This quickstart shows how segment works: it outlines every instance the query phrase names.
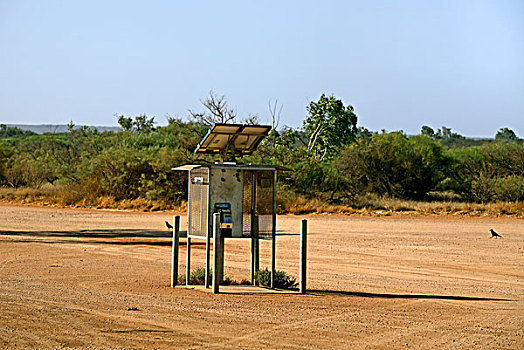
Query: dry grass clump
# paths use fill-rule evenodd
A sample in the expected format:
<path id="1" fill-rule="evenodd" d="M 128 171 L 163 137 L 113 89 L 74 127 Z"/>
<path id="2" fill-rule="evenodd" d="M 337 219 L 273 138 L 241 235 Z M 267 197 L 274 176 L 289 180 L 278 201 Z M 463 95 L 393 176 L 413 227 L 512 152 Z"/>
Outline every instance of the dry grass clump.
<path id="1" fill-rule="evenodd" d="M 524 217 L 524 202 L 499 202 L 483 204 L 479 203 L 467 202 L 437 201 L 424 202 L 383 198 L 379 198 L 367 203 L 366 207 L 371 210 L 379 208 L 392 212 L 404 212 L 417 214 L 458 215 L 483 216 L 496 216 L 507 215 L 511 216 Z"/>
<path id="2" fill-rule="evenodd" d="M 358 196 L 351 201 L 343 204 L 334 205 L 320 199 L 309 199 L 305 197 L 284 193 L 279 197 L 278 208 L 278 214 L 293 214 L 297 215 L 326 213 L 339 214 L 381 215 L 402 214 L 443 215 L 498 216 L 509 216 L 524 217 L 524 202 L 517 201 L 513 202 L 475 203 L 446 200 L 425 202 L 387 198 L 369 194 Z M 151 200 L 144 198 L 118 200 L 110 196 L 87 196 L 82 186 L 66 185 L 45 185 L 37 189 L 31 188 L 12 188 L 0 187 L 0 201 L 15 203 L 105 209 L 113 209 L 147 211 L 159 211 L 164 210 L 187 211 L 187 202 L 183 201 L 176 203 L 165 200 Z"/>
<path id="3" fill-rule="evenodd" d="M 298 215 L 316 213 L 351 214 L 391 215 L 392 213 L 403 214 L 442 215 L 498 216 L 504 215 L 511 216 L 524 217 L 524 202 L 499 202 L 483 204 L 479 203 L 444 201 L 436 201 L 426 202 L 394 199 L 381 197 L 370 194 L 357 197 L 347 204 L 334 205 L 318 199 L 308 199 L 299 195 L 293 199 L 287 198 L 280 203 L 279 208 L 279 213 L 284 214 L 286 213 Z"/>
<path id="4" fill-rule="evenodd" d="M 43 205 L 84 208 L 109 209 L 135 210 L 140 211 L 155 211 L 166 210 L 185 211 L 187 207 L 187 202 L 173 203 L 163 200 L 154 201 L 143 198 L 117 200 L 112 196 L 87 196 L 81 186 L 69 185 L 55 185 L 57 186 L 47 185 L 38 189 L 28 188 L 12 188 L 0 187 L 0 201 L 15 203 Z"/>
<path id="5" fill-rule="evenodd" d="M 308 199 L 302 196 L 298 196 L 293 200 L 288 200 L 283 203 L 279 206 L 281 213 L 288 213 L 297 215 L 313 213 L 352 213 L 354 212 L 353 208 L 334 205 L 329 204 L 323 201 L 316 199 Z"/>
<path id="6" fill-rule="evenodd" d="M 0 200 L 9 202 L 26 203 L 56 204 L 55 202 L 49 203 L 55 194 L 54 189 L 46 186 L 41 186 L 43 187 L 37 189 L 33 188 L 20 188 L 16 189 L 12 188 L 0 187 Z"/>

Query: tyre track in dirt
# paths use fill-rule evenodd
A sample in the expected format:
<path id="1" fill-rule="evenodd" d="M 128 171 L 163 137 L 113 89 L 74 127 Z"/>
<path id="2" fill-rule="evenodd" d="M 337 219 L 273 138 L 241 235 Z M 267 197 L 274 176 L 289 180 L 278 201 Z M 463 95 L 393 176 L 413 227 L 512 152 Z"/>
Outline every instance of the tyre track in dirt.
<path id="1" fill-rule="evenodd" d="M 309 241 L 309 286 L 325 292 L 313 292 L 309 295 L 214 295 L 204 292 L 169 287 L 170 259 L 169 237 L 150 237 L 151 233 L 163 231 L 164 220 L 171 220 L 172 213 L 130 213 L 49 208 L 5 207 L 0 206 L 0 325 L 0 347 L 51 348 L 249 348 L 343 349 L 348 348 L 491 348 L 524 349 L 522 332 L 524 321 L 524 270 L 524 229 L 523 220 L 500 218 L 388 217 L 307 216 L 312 233 Z M 303 216 L 278 217 L 282 235 L 277 239 L 277 267 L 296 275 L 298 270 L 298 236 L 294 235 Z M 241 278 L 249 275 L 249 242 L 231 240 L 226 243 L 226 270 Z M 497 228 L 512 239 L 494 241 L 480 235 L 485 226 Z M 201 265 L 204 257 L 202 245 L 196 245 L 193 267 Z M 58 227 L 65 233 L 60 237 L 44 235 Z M 268 262 L 268 245 L 263 243 L 262 260 Z M 495 268 L 490 262 L 501 257 L 503 262 Z M 98 237 L 97 232 L 110 232 L 111 237 Z M 185 246 L 181 247 L 181 256 L 185 257 Z M 499 298 L 515 301 L 492 301 Z"/>
<path id="2" fill-rule="evenodd" d="M 188 332 L 187 327 L 181 324 L 176 328 L 172 322 L 163 322 L 153 321 L 146 315 L 138 314 L 134 317 L 131 310 L 126 311 L 123 309 L 110 311 L 101 311 L 100 308 L 94 308 L 81 304 L 73 304 L 70 302 L 54 301 L 46 299 L 24 296 L 19 296 L 20 301 L 10 300 L 3 305 L 14 304 L 24 307 L 31 304 L 36 305 L 40 308 L 62 313 L 67 319 L 72 315 L 81 316 L 81 318 L 95 318 L 102 320 L 101 323 L 109 323 L 114 325 L 113 328 L 95 328 L 87 330 L 91 337 L 97 337 L 101 333 L 130 333 L 134 332 L 138 333 L 147 332 L 170 332 L 178 337 L 182 336 L 192 340 L 195 343 L 204 342 L 207 337 L 206 332 L 197 331 Z M 7 292 L 3 292 L 0 296 L 4 300 L 8 298 L 11 294 Z M 29 333 L 24 334 L 26 337 Z"/>
<path id="3" fill-rule="evenodd" d="M 231 346 L 236 343 L 240 343 L 244 340 L 250 340 L 255 339 L 259 336 L 270 337 L 275 333 L 283 330 L 297 328 L 297 326 L 301 326 L 301 328 L 310 324 L 322 323 L 329 320 L 335 320 L 348 315 L 345 313 L 318 317 L 293 322 L 270 327 L 264 327 L 264 329 L 246 334 L 245 335 L 233 338 L 233 339 L 211 344 L 195 346 L 188 349 L 207 348 L 224 348 L 227 346 Z M 412 305 L 421 302 L 420 300 L 411 300 L 398 305 L 394 305 L 387 308 L 404 307 L 402 306 Z M 300 349 L 304 347 L 296 347 Z"/>

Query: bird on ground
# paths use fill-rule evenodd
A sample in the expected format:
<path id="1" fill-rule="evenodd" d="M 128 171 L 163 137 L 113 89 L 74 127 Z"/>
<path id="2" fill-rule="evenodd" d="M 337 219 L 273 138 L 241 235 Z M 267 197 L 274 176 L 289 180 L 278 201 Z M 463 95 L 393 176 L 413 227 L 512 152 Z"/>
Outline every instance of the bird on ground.
<path id="1" fill-rule="evenodd" d="M 167 221 L 165 221 L 165 224 L 168 229 L 172 229 L 174 227 Z"/>
<path id="2" fill-rule="evenodd" d="M 491 235 L 493 235 L 489 238 L 494 238 L 492 237 L 498 238 L 498 237 L 502 238 L 502 236 L 500 236 L 497 232 L 492 229 L 490 229 Z"/>

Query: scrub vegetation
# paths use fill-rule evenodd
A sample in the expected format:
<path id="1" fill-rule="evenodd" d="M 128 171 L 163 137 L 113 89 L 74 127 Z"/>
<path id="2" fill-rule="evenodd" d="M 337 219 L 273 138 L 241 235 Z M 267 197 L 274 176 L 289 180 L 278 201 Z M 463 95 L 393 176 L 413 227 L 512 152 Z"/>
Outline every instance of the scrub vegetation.
<path id="1" fill-rule="evenodd" d="M 282 213 L 334 212 L 339 213 L 372 213 L 408 212 L 524 216 L 524 142 L 509 128 L 501 128 L 492 139 L 473 139 L 464 137 L 445 127 L 436 130 L 424 125 L 419 135 L 407 135 L 401 131 L 389 132 L 373 132 L 358 126 L 353 107 L 332 96 L 323 95 L 308 105 L 302 129 L 279 128 L 280 111 L 276 102 L 269 106 L 274 128 L 255 153 L 237 161 L 281 165 L 292 170 L 280 173 L 278 209 Z M 39 135 L 0 124 L 0 200 L 6 201 L 66 206 L 149 210 L 184 209 L 187 196 L 187 174 L 170 170 L 180 164 L 212 162 L 215 158 L 194 154 L 194 149 L 213 122 L 259 123 L 256 115 L 238 121 L 235 110 L 229 107 L 225 98 L 212 93 L 203 103 L 204 112 L 191 112 L 190 121 L 169 117 L 167 126 L 155 126 L 155 118 L 144 115 L 133 117 L 119 116 L 118 121 L 122 128 L 119 132 L 100 132 L 95 128 L 77 127 L 71 122 L 67 133 L 50 133 Z"/>
<path id="2" fill-rule="evenodd" d="M 291 289 L 295 288 L 298 284 L 295 277 L 287 274 L 285 271 L 275 270 L 274 287 L 280 289 Z M 271 271 L 267 268 L 256 271 L 255 278 L 256 282 L 263 286 L 270 287 L 271 285 Z"/>
<path id="3" fill-rule="evenodd" d="M 205 285 L 205 267 L 199 267 L 191 272 L 189 279 L 189 285 Z M 243 279 L 239 281 L 233 279 L 229 276 L 225 275 L 219 285 L 251 285 L 250 281 Z M 186 283 L 186 274 L 182 274 L 178 276 L 178 284 L 183 285 Z M 212 281 L 213 271 L 210 269 L 209 278 L 209 282 L 211 285 Z"/>

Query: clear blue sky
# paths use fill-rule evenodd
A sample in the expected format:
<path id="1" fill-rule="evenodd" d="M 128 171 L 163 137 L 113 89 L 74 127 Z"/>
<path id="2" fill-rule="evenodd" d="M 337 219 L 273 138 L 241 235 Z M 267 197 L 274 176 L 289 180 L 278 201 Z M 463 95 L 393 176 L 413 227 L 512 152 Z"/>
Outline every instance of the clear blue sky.
<path id="1" fill-rule="evenodd" d="M 160 125 L 166 123 L 165 115 L 188 117 L 187 109 L 202 110 L 200 102 L 212 90 L 228 99 L 240 115 L 259 114 L 263 122 L 268 120 L 268 101 L 277 99 L 283 105 L 281 125 L 301 126 L 309 101 L 318 99 L 321 93 L 331 94 L 354 106 L 361 125 L 373 130 L 403 130 L 410 134 L 418 133 L 423 124 L 438 128 L 444 125 L 463 135 L 493 137 L 500 127 L 509 127 L 524 138 L 524 0 L 420 1 L 59 1 L 0 0 L 0 123 L 59 124 L 117 125 L 115 114 L 155 116 Z"/>

